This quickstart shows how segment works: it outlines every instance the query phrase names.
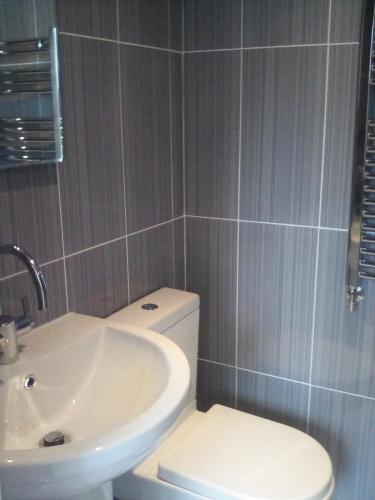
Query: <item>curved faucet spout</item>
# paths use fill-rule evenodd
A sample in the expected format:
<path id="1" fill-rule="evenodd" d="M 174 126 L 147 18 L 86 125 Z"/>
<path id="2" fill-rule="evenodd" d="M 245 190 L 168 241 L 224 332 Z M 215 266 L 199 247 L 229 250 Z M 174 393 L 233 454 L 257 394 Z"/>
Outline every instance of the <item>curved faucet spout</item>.
<path id="1" fill-rule="evenodd" d="M 44 277 L 40 269 L 36 263 L 32 256 L 31 256 L 19 246 L 16 244 L 5 244 L 0 246 L 0 254 L 7 254 L 12 255 L 16 257 L 21 260 L 30 273 L 34 284 L 37 296 L 38 306 L 38 310 L 46 310 L 47 306 L 47 291 L 45 282 Z"/>

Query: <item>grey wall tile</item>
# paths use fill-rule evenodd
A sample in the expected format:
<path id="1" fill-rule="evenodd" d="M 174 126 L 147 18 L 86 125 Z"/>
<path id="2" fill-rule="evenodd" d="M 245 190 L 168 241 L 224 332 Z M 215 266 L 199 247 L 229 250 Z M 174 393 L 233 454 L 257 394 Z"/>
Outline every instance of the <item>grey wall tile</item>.
<path id="1" fill-rule="evenodd" d="M 158 47 L 168 48 L 170 44 L 169 17 L 170 17 L 169 4 L 169 0 L 119 0 L 119 21 L 120 31 L 119 35 L 121 41 L 129 42 Z M 176 36 L 176 30 L 174 30 L 174 36 Z M 179 42 L 175 39 L 174 44 Z"/>
<path id="2" fill-rule="evenodd" d="M 70 311 L 102 317 L 105 317 L 128 304 L 126 243 L 125 238 L 67 258 L 66 263 L 69 309 Z"/>
<path id="3" fill-rule="evenodd" d="M 37 36 L 47 36 L 49 33 L 49 28 L 53 25 L 57 25 L 57 19 L 56 4 L 55 0 L 35 0 L 36 28 Z"/>
<path id="4" fill-rule="evenodd" d="M 31 38 L 35 37 L 35 31 L 33 3 L 29 0 L 0 0 L 0 40 L 17 40 Z"/>
<path id="5" fill-rule="evenodd" d="M 57 0 L 57 17 L 59 30 L 64 32 L 81 34 L 117 40 L 117 21 L 116 0 Z"/>
<path id="6" fill-rule="evenodd" d="M 332 0 L 331 15 L 331 22 L 330 39 L 331 43 L 354 42 L 359 42 L 361 29 L 362 15 L 363 0 Z"/>
<path id="7" fill-rule="evenodd" d="M 213 404 L 222 404 L 234 408 L 235 402 L 236 368 L 227 366 L 201 360 L 198 360 L 197 389 L 197 406 L 199 410 L 206 411 L 210 409 Z"/>
<path id="8" fill-rule="evenodd" d="M 0 40 L 19 40 L 48 35 L 48 29 L 51 25 L 56 24 L 55 0 L 0 0 Z"/>
<path id="9" fill-rule="evenodd" d="M 28 251 L 39 264 L 62 257 L 62 245 L 56 167 L 53 165 L 49 166 L 20 168 L 0 172 L 0 243 L 16 242 Z M 24 268 L 14 257 L 0 256 L 0 276 L 6 276 Z"/>
<path id="10" fill-rule="evenodd" d="M 310 434 L 318 440 L 327 450 L 333 462 L 335 477 L 335 489 L 333 500 L 373 500 L 375 488 L 375 477 L 373 472 L 375 468 L 375 451 L 373 445 L 375 441 L 375 400 L 371 400 L 326 390 L 313 388 L 312 392 L 310 426 Z"/>
<path id="11" fill-rule="evenodd" d="M 198 50 L 209 49 L 232 48 L 241 46 L 241 0 L 185 0 L 184 5 L 184 18 L 185 50 Z"/>
<path id="12" fill-rule="evenodd" d="M 210 360 L 234 365 L 235 359 L 236 288 L 237 224 L 233 222 L 204 219 L 187 218 L 187 242 L 187 289 L 200 295 L 200 326 L 199 349 L 200 357 Z"/>
<path id="13" fill-rule="evenodd" d="M 240 56 L 238 52 L 224 52 L 220 53 L 202 53 L 185 55 L 185 138 L 186 184 L 186 208 L 188 214 L 218 217 L 237 217 L 238 181 L 239 90 L 240 78 Z"/>
<path id="14" fill-rule="evenodd" d="M 169 53 L 136 47 L 121 46 L 121 66 L 124 146 L 128 232 L 133 232 L 166 221 L 172 217 L 171 198 L 170 116 L 169 67 Z"/>
<path id="15" fill-rule="evenodd" d="M 246 219 L 311 225 L 318 223 L 319 200 L 325 90 L 324 86 L 326 55 L 326 47 L 304 47 L 246 51 L 244 55 L 244 80 L 241 179 L 241 218 Z"/>
<path id="16" fill-rule="evenodd" d="M 347 232 L 321 231 L 320 242 L 318 279 L 317 287 L 318 291 L 317 297 L 314 348 L 313 367 L 313 384 L 365 395 L 375 397 L 374 379 L 375 375 L 375 339 L 374 335 L 375 313 L 373 305 L 375 301 L 375 282 L 369 281 L 366 285 L 365 294 L 366 298 L 360 305 L 357 312 L 353 313 L 348 311 L 346 294 L 346 266 Z"/>
<path id="17" fill-rule="evenodd" d="M 353 151 L 356 96 L 358 46 L 334 46 L 330 48 L 329 63 L 329 81 L 326 130 L 325 162 L 323 186 L 322 211 L 321 226 L 347 228 L 349 223 L 350 205 L 351 180 L 353 165 Z"/>
<path id="18" fill-rule="evenodd" d="M 30 313 L 31 318 L 39 325 L 51 321 L 67 312 L 64 270 L 62 261 L 58 261 L 41 267 L 46 283 L 48 298 L 48 307 L 46 311 L 38 311 L 35 289 L 29 273 L 25 272 L 4 280 L 0 280 L 0 303 L 3 314 L 9 314 L 18 317 L 23 315 L 22 298 L 26 297 L 29 299 Z"/>
<path id="19" fill-rule="evenodd" d="M 121 145 L 121 129 L 119 95 L 118 62 L 117 46 L 113 43 L 73 37 L 63 36 L 61 45 L 65 156 L 61 171 L 62 204 L 66 253 L 71 253 L 115 238 L 124 234 L 125 225 L 124 190 Z"/>
<path id="20" fill-rule="evenodd" d="M 184 214 L 183 199 L 183 144 L 182 129 L 183 125 L 182 120 L 182 56 L 177 54 L 170 54 L 171 82 L 172 130 L 172 155 L 173 177 L 173 217 L 177 217 Z"/>
<path id="21" fill-rule="evenodd" d="M 239 275 L 238 363 L 240 367 L 302 381 L 307 381 L 309 377 L 310 347 L 312 330 L 312 314 L 315 272 L 316 230 L 312 229 L 247 223 L 240 223 Z"/>
<path id="22" fill-rule="evenodd" d="M 169 0 L 169 25 L 170 35 L 169 48 L 176 50 L 183 50 L 182 43 L 183 43 L 182 36 L 182 32 L 183 0 Z"/>
<path id="23" fill-rule="evenodd" d="M 238 372 L 238 384 L 237 409 L 262 417 L 295 427 L 303 431 L 306 430 L 309 387 L 307 385 L 263 375 L 253 373 L 239 369 Z"/>
<path id="24" fill-rule="evenodd" d="M 244 47 L 279 45 L 302 44 L 323 43 L 327 42 L 328 28 L 328 22 L 329 0 L 244 0 Z"/>
<path id="25" fill-rule="evenodd" d="M 57 21 L 56 4 L 55 0 L 35 0 L 35 24 L 37 36 L 48 36 L 49 32 L 49 28 L 53 25 L 57 26 Z"/>
<path id="26" fill-rule="evenodd" d="M 184 217 L 173 222 L 174 251 L 174 287 L 178 289 L 185 289 L 185 242 Z"/>
<path id="27" fill-rule="evenodd" d="M 128 240 L 129 262 L 130 300 L 132 302 L 155 290 L 165 286 L 173 288 L 175 281 L 173 247 L 173 223 L 170 223 L 129 236 Z"/>

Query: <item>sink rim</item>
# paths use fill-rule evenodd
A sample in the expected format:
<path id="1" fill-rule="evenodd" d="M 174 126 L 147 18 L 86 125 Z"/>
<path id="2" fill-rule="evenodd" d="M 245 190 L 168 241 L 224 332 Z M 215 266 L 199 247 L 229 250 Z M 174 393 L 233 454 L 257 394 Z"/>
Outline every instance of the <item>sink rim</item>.
<path id="1" fill-rule="evenodd" d="M 148 441 L 153 441 L 152 432 L 157 433 L 159 427 L 166 425 L 165 421 L 170 418 L 183 407 L 188 392 L 190 377 L 190 371 L 187 359 L 179 347 L 163 335 L 144 328 L 129 324 L 124 325 L 105 319 L 95 318 L 75 313 L 69 313 L 48 324 L 67 319 L 88 318 L 97 320 L 98 326 L 106 326 L 140 338 L 156 347 L 166 362 L 168 376 L 166 384 L 159 396 L 148 408 L 134 419 L 107 432 L 103 432 L 97 435 L 70 442 L 60 446 L 45 448 L 15 449 L 0 449 L 0 470 L 19 467 L 48 466 L 94 455 L 101 455 L 108 451 L 118 448 L 124 445 L 129 446 L 138 439 L 150 434 Z M 30 338 L 38 328 L 28 334 Z M 22 356 L 18 362 L 22 364 Z"/>

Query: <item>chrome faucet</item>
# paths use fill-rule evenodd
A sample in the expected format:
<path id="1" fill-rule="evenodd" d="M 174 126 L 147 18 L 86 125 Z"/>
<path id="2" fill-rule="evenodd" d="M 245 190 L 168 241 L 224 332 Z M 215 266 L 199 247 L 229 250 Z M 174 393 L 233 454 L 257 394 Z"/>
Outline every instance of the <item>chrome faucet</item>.
<path id="1" fill-rule="evenodd" d="M 38 306 L 38 310 L 46 310 L 47 306 L 47 293 L 45 281 L 42 273 L 35 261 L 29 254 L 16 244 L 6 244 L 0 246 L 0 254 L 12 255 L 19 259 L 25 266 L 29 272 L 33 281 L 36 291 Z M 0 315 L 0 364 L 9 364 L 17 361 L 18 357 L 17 326 L 18 320 L 12 316 L 6 315 Z M 24 319 L 26 318 L 21 318 L 22 326 L 26 326 Z M 27 324 L 31 324 L 32 320 L 29 320 Z"/>

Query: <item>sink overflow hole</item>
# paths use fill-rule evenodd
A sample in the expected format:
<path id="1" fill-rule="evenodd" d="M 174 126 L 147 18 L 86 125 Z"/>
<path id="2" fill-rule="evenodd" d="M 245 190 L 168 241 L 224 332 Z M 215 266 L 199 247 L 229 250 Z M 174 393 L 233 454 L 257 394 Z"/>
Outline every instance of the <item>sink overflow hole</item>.
<path id="1" fill-rule="evenodd" d="M 29 375 L 25 378 L 24 382 L 24 386 L 25 390 L 29 390 L 33 388 L 36 384 L 36 379 L 34 375 Z"/>

